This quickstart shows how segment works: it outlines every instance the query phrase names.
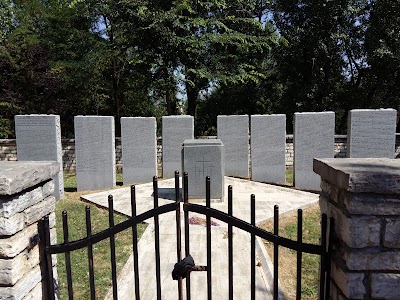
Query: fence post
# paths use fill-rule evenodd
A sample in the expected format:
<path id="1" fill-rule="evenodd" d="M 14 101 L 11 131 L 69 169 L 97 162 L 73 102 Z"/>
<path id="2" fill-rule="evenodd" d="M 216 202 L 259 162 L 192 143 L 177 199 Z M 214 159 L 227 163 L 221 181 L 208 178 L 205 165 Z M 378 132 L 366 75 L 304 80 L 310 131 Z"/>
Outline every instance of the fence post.
<path id="1" fill-rule="evenodd" d="M 321 184 L 320 203 L 321 211 L 334 219 L 334 230 L 335 236 L 333 244 L 331 283 L 331 299 L 335 300 L 344 299 L 399 299 L 400 295 L 400 160 L 381 158 L 373 158 L 371 159 L 314 159 L 314 171 L 321 176 Z"/>
<path id="2" fill-rule="evenodd" d="M 47 299 L 42 291 L 42 280 L 41 261 L 42 257 L 39 253 L 39 241 L 38 222 L 45 216 L 49 216 L 49 225 L 53 240 L 55 236 L 55 209 L 54 184 L 52 179 L 58 172 L 58 162 L 31 162 L 27 161 L 21 162 L 0 161 L 0 278 L 0 299 Z M 55 263 L 52 268 L 56 268 Z"/>

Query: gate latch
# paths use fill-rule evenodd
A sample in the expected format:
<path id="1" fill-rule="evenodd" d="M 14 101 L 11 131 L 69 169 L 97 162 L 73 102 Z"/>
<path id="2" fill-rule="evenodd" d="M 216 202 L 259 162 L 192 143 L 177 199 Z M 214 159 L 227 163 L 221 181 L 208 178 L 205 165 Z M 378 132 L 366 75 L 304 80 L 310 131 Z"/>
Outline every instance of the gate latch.
<path id="1" fill-rule="evenodd" d="M 174 265 L 174 268 L 172 272 L 172 276 L 173 280 L 177 280 L 180 278 L 184 279 L 186 276 L 186 274 L 192 271 L 205 271 L 207 270 L 207 266 L 196 266 L 193 259 L 191 255 L 189 253 L 189 255 L 179 262 Z"/>

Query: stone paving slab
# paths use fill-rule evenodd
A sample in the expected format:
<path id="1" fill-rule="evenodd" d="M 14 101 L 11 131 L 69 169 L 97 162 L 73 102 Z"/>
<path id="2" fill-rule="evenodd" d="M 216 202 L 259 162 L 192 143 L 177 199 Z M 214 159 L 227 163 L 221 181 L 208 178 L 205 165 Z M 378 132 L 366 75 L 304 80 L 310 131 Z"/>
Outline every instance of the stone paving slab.
<path id="1" fill-rule="evenodd" d="M 256 194 L 256 222 L 259 223 L 272 217 L 274 204 L 278 204 L 282 213 L 316 202 L 319 196 L 311 193 L 240 179 L 225 177 L 225 189 L 231 184 L 233 188 L 233 215 L 248 222 L 250 218 L 250 194 Z M 178 299 L 177 281 L 172 280 L 171 272 L 177 259 L 176 248 L 176 237 L 175 212 L 172 212 L 159 216 L 160 229 L 160 239 L 161 277 L 162 299 Z M 212 226 L 212 285 L 214 299 L 228 299 L 228 266 L 227 225 L 215 219 L 219 226 Z M 154 242 L 154 220 L 147 220 L 149 225 L 138 244 L 140 289 L 141 299 L 156 299 L 155 259 Z M 234 299 L 250 299 L 250 234 L 234 228 L 233 246 L 234 264 Z M 114 210 L 130 216 L 130 187 L 82 196 L 84 200 L 92 202 L 100 206 L 107 207 L 107 196 L 111 193 L 114 197 Z M 190 228 L 190 253 L 197 265 L 206 265 L 206 227 L 192 224 Z M 131 255 L 119 278 L 118 283 L 119 299 L 132 299 L 134 294 L 133 259 Z M 153 208 L 153 200 L 152 183 L 136 185 L 137 212 L 139 214 Z M 207 285 L 206 272 L 193 272 L 191 276 L 191 293 L 192 299 L 207 299 Z M 159 181 L 159 205 L 173 202 L 174 196 L 174 179 Z M 269 298 L 271 293 L 264 270 L 260 265 L 256 267 L 256 295 Z M 227 199 L 223 202 L 210 203 L 212 207 L 227 213 Z M 181 217 L 182 239 L 182 257 L 184 257 L 184 225 L 182 212 Z M 105 299 L 112 299 L 111 290 Z M 190 217 L 197 214 L 190 213 Z"/>

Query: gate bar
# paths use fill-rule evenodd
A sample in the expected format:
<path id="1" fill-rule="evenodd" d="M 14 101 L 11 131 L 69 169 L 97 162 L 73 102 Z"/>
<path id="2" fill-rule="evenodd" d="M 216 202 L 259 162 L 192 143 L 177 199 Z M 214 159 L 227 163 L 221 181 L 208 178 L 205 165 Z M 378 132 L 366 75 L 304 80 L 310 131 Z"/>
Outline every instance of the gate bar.
<path id="1" fill-rule="evenodd" d="M 206 218 L 206 223 L 207 231 L 206 229 L 207 239 L 207 290 L 208 300 L 212 300 L 212 277 L 211 268 L 212 270 L 211 261 L 211 218 L 208 214 Z M 206 178 L 206 208 L 210 208 L 211 201 L 210 188 L 210 178 L 208 175 Z"/>
<path id="2" fill-rule="evenodd" d="M 278 300 L 278 269 L 279 263 L 278 259 L 279 251 L 279 245 L 275 243 L 274 244 L 274 269 L 273 274 L 274 272 L 273 279 L 273 287 L 274 285 L 273 292 L 273 298 L 274 300 Z M 279 207 L 278 205 L 274 205 L 274 235 L 278 237 L 279 231 Z"/>
<path id="3" fill-rule="evenodd" d="M 321 223 L 321 245 L 323 252 L 323 253 L 320 258 L 320 276 L 319 285 L 320 283 L 319 290 L 319 299 L 324 299 L 325 293 L 325 287 L 326 281 L 325 283 L 326 275 L 326 267 L 327 253 L 326 255 L 327 249 L 327 216 L 326 214 L 322 214 Z"/>
<path id="4" fill-rule="evenodd" d="M 302 277 L 301 279 L 302 273 L 302 251 L 299 249 L 297 252 L 297 273 L 296 294 L 296 300 L 301 300 L 301 287 Z M 302 243 L 303 225 L 303 216 L 302 209 L 298 209 L 298 215 L 297 236 L 297 240 L 300 245 Z"/>
<path id="5" fill-rule="evenodd" d="M 190 253 L 189 240 L 189 213 L 186 209 L 184 212 L 185 232 L 185 254 L 186 258 Z M 188 204 L 188 173 L 184 171 L 183 182 L 184 200 L 184 204 Z M 187 272 L 186 277 L 186 299 L 189 300 L 191 299 L 190 290 L 190 272 Z"/>
<path id="6" fill-rule="evenodd" d="M 323 299 L 327 300 L 330 299 L 330 294 L 331 266 L 331 261 L 333 249 L 334 229 L 334 219 L 330 218 L 329 226 L 328 251 L 327 255 L 326 274 L 326 279 L 325 298 Z"/>
<path id="7" fill-rule="evenodd" d="M 117 279 L 116 262 L 115 241 L 115 235 L 113 234 L 111 235 L 110 236 L 110 253 L 112 276 L 113 297 L 114 300 L 118 300 L 117 285 Z M 114 217 L 113 200 L 113 196 L 109 194 L 108 198 L 109 216 L 109 228 L 115 227 L 114 226 Z"/>
<path id="8" fill-rule="evenodd" d="M 47 214 L 43 219 L 39 221 L 39 231 L 40 239 L 42 242 L 42 246 L 40 250 L 43 259 L 42 274 L 46 274 L 44 276 L 45 279 L 44 283 L 47 287 L 46 289 L 47 295 L 48 300 L 55 300 L 55 294 L 54 281 L 53 272 L 52 259 L 51 254 L 46 252 L 46 248 L 51 245 L 50 239 L 50 235 L 49 218 Z"/>
<path id="9" fill-rule="evenodd" d="M 161 285 L 160 264 L 160 253 L 159 232 L 159 219 L 158 215 L 154 215 L 155 236 L 155 250 L 156 268 L 156 272 L 157 294 L 157 300 L 161 300 Z M 154 204 L 154 208 L 158 208 L 158 185 L 157 176 L 153 176 L 153 188 Z"/>
<path id="10" fill-rule="evenodd" d="M 95 300 L 96 299 L 95 288 L 94 274 L 93 255 L 93 246 L 91 240 L 89 239 L 89 243 L 87 247 L 88 262 L 89 272 L 90 288 L 91 296 L 91 300 Z M 90 210 L 90 206 L 86 206 L 86 227 L 87 235 L 88 239 L 92 234 L 91 217 Z"/>
<path id="11" fill-rule="evenodd" d="M 182 260 L 181 247 L 181 217 L 180 204 L 179 204 L 176 209 L 176 225 L 177 245 L 177 262 L 179 262 Z M 179 171 L 175 171 L 175 200 L 177 204 L 180 202 L 180 196 L 179 175 Z M 178 282 L 178 294 L 179 300 L 183 300 L 182 287 L 182 279 L 179 275 Z"/>
<path id="12" fill-rule="evenodd" d="M 72 276 L 71 265 L 70 252 L 66 250 L 65 254 L 65 258 L 66 272 L 67 278 L 68 298 L 69 300 L 73 300 L 73 293 Z M 67 211 L 63 211 L 62 213 L 63 233 L 64 240 L 64 244 L 68 244 L 69 240 L 68 222 L 68 218 Z"/>
<path id="13" fill-rule="evenodd" d="M 137 228 L 137 224 L 133 224 L 132 227 L 132 235 L 133 251 L 134 272 L 135 288 L 135 298 L 136 300 L 140 300 L 140 296 L 139 275 L 138 254 L 138 241 Z M 135 185 L 131 185 L 131 216 L 132 218 L 136 217 L 137 213 L 136 208 L 136 194 Z"/>
<path id="14" fill-rule="evenodd" d="M 255 264 L 256 266 L 255 257 L 255 243 L 256 239 L 253 231 L 251 234 L 251 300 L 255 300 Z M 255 226 L 255 195 L 251 193 L 251 225 Z"/>
<path id="15" fill-rule="evenodd" d="M 233 300 L 233 229 L 232 225 L 228 222 L 228 250 L 229 270 L 229 300 Z M 233 192 L 232 187 L 230 184 L 228 187 L 228 215 L 232 217 L 233 211 L 232 207 L 233 205 Z"/>

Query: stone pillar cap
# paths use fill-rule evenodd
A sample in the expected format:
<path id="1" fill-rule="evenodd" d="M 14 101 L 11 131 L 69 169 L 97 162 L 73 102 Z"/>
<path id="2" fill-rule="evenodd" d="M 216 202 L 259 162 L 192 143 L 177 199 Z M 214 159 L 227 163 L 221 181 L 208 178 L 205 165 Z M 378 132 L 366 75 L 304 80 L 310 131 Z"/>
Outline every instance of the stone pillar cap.
<path id="1" fill-rule="evenodd" d="M 15 194 L 25 189 L 36 185 L 41 182 L 46 181 L 54 177 L 59 171 L 59 164 L 55 161 L 0 161 L 0 195 L 10 195 Z"/>
<path id="2" fill-rule="evenodd" d="M 347 158 L 325 159 L 320 159 L 314 158 L 313 165 L 314 172 L 320 175 L 321 179 L 340 188 L 353 192 L 379 193 L 394 194 L 400 194 L 400 159 L 378 158 Z"/>

